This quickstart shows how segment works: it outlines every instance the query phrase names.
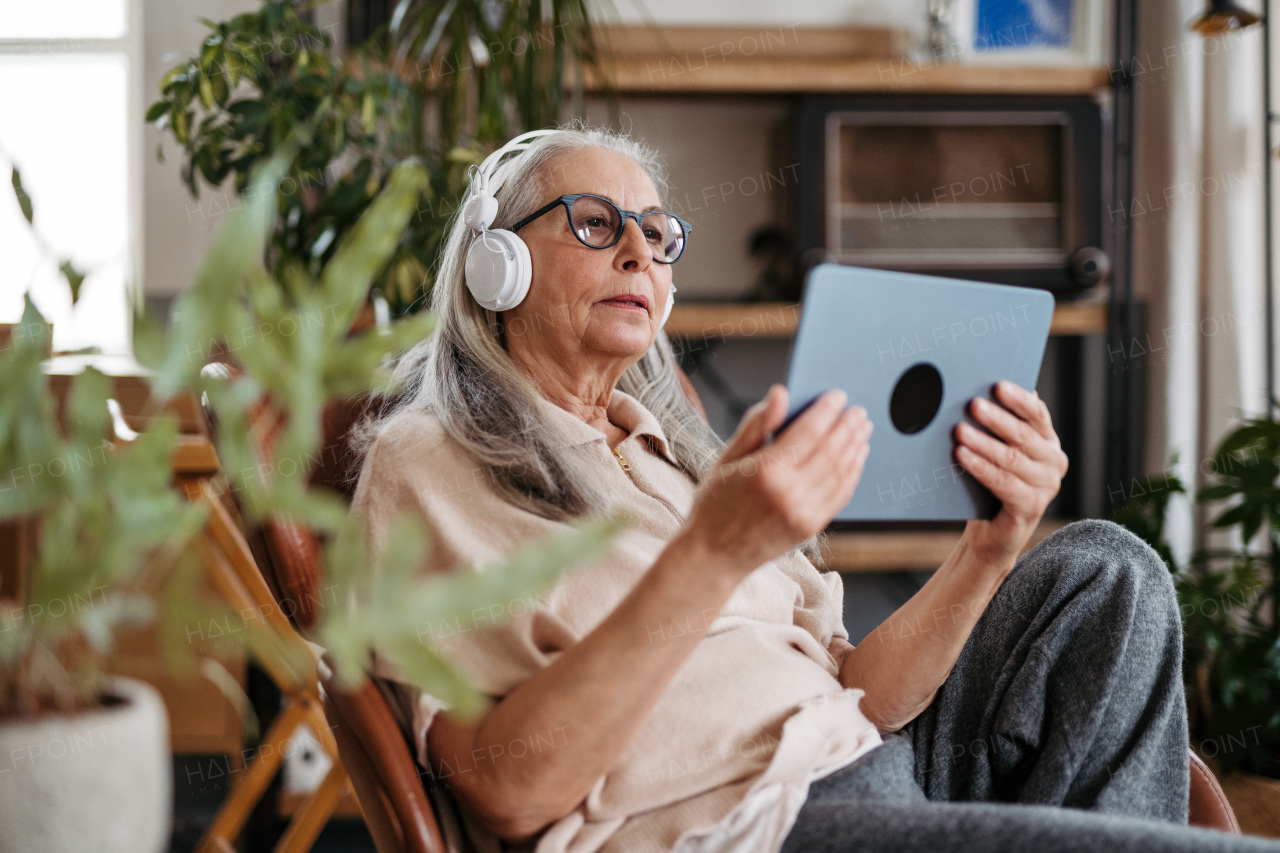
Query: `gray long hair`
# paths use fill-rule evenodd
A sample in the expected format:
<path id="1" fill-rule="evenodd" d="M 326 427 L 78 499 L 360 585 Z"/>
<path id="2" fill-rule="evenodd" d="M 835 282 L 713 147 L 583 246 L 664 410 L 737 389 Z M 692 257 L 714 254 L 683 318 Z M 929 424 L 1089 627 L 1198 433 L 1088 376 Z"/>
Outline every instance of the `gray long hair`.
<path id="1" fill-rule="evenodd" d="M 407 391 L 389 414 L 405 409 L 432 412 L 450 435 L 489 471 L 490 481 L 509 502 L 541 517 L 564 521 L 608 508 L 609 499 L 583 457 L 557 452 L 554 427 L 539 412 L 536 388 L 510 358 L 501 314 L 482 307 L 471 295 L 464 282 L 464 264 L 473 236 L 456 211 L 445 241 L 438 272 L 431 291 L 430 308 L 437 318 L 434 333 L 403 355 L 395 372 Z M 499 204 L 494 229 L 507 229 L 545 202 L 544 172 L 548 163 L 561 154 L 598 147 L 626 155 L 645 170 L 665 203 L 668 182 L 654 151 L 626 135 L 575 124 L 534 140 L 527 149 L 506 159 L 495 171 L 489 185 Z M 705 481 L 725 445 L 695 410 L 679 385 L 678 363 L 669 339 L 660 330 L 652 347 L 623 374 L 617 387 L 647 407 L 661 425 L 674 459 L 696 484 Z M 800 548 L 817 563 L 820 553 L 815 539 Z"/>

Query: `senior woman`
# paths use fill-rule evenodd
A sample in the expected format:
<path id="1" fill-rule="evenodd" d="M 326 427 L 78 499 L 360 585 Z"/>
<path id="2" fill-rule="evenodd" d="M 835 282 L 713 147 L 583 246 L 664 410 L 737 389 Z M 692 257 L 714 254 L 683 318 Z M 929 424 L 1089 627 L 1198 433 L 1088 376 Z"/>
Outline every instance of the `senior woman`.
<path id="1" fill-rule="evenodd" d="M 634 520 L 605 558 L 562 579 L 548 597 L 512 603 L 503 623 L 429 627 L 427 633 L 494 701 L 479 719 L 456 718 L 433 697 L 399 686 L 422 766 L 452 795 L 444 826 L 454 848 L 496 849 L 504 842 L 541 851 L 688 851 L 1041 849 L 1276 849 L 1268 844 L 1185 827 L 1188 774 L 1179 620 L 1168 573 L 1151 549 L 1115 524 L 1093 521 L 1073 523 L 1018 559 L 1067 467 L 1045 405 L 1033 393 L 1003 384 L 994 403 L 976 401 L 972 414 L 991 434 L 963 426 L 956 433 L 958 461 L 1004 502 L 997 518 L 969 523 L 956 549 L 919 592 L 865 641 L 853 647 L 842 624 L 841 579 L 815 569 L 816 537 L 854 493 L 873 434 L 864 410 L 832 391 L 771 441 L 787 410 L 786 390 L 777 385 L 747 413 L 727 446 L 714 436 L 683 394 L 671 348 L 660 327 L 689 228 L 663 209 L 664 180 L 651 152 L 626 137 L 575 127 L 537 136 L 505 151 L 495 172 L 477 177 L 476 194 L 495 192 L 497 211 L 470 208 L 452 224 L 432 298 L 438 329 L 401 362 L 412 393 L 375 426 L 354 501 L 380 548 L 398 512 L 418 513 L 433 535 L 426 571 L 476 571 L 515 548 L 595 512 L 622 508 Z M 500 310 L 489 310 L 492 264 L 529 264 L 528 294 Z M 477 241 L 501 258 L 466 261 Z"/>

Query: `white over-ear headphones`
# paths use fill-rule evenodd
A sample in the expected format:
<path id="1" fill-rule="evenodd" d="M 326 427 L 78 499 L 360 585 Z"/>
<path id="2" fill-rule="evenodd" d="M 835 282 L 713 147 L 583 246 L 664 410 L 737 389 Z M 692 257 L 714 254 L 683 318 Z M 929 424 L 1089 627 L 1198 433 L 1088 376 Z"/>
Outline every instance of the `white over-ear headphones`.
<path id="1" fill-rule="evenodd" d="M 503 157 L 528 149 L 534 139 L 559 132 L 555 130 L 535 130 L 517 136 L 488 156 L 474 172 L 471 194 L 463 208 L 462 217 L 467 227 L 476 233 L 465 260 L 464 277 L 468 288 L 478 303 L 489 310 L 504 311 L 515 307 L 526 297 L 531 282 L 532 264 L 528 247 L 518 235 L 508 230 L 490 228 L 498 213 L 497 188 L 490 189 L 490 182 Z M 665 325 L 674 304 L 675 287 L 672 283 L 660 325 Z"/>

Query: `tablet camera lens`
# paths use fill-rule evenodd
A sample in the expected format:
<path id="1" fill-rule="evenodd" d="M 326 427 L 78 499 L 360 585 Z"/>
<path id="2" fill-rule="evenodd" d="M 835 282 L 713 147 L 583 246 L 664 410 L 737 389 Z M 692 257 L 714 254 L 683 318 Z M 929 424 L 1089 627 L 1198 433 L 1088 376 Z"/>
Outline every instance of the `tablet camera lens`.
<path id="1" fill-rule="evenodd" d="M 943 394 L 942 376 L 934 365 L 927 363 L 918 363 L 904 372 L 896 384 L 891 396 L 889 411 L 892 423 L 899 432 L 910 435 L 919 432 L 929 425 L 939 410 Z"/>

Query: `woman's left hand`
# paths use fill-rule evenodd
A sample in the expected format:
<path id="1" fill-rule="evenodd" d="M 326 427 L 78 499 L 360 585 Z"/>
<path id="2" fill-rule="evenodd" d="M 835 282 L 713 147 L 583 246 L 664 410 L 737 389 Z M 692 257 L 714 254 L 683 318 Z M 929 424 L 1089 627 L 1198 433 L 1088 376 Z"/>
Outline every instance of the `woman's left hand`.
<path id="1" fill-rule="evenodd" d="M 965 532 L 967 543 L 985 563 L 1003 564 L 1006 570 L 1011 569 L 1042 517 L 1049 503 L 1057 494 L 1068 467 L 1068 459 L 1053 428 L 1047 406 L 1037 395 L 1007 381 L 997 383 L 995 397 L 1000 405 L 984 398 L 974 398 L 969 405 L 971 416 L 995 435 L 990 435 L 968 423 L 959 423 L 955 431 L 957 461 L 1004 504 L 993 520 L 969 520 Z"/>

